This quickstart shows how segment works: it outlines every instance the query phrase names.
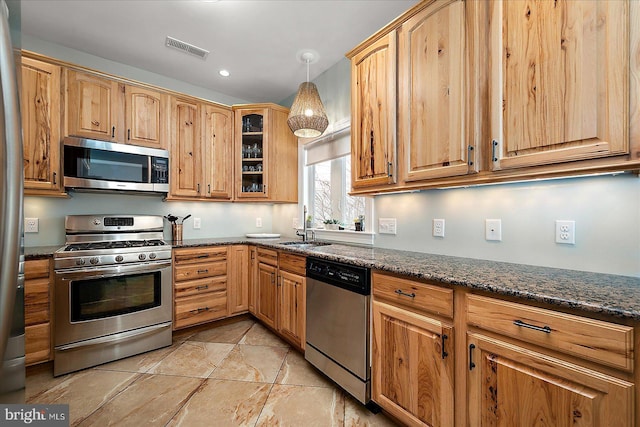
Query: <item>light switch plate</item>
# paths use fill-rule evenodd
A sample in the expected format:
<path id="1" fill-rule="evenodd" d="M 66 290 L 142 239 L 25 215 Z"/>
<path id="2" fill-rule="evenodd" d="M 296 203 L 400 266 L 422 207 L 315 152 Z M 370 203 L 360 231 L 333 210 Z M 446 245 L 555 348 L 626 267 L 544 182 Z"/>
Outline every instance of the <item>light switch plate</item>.
<path id="1" fill-rule="evenodd" d="M 486 219 L 485 228 L 485 239 L 488 241 L 502 241 L 501 226 L 501 219 Z"/>
<path id="2" fill-rule="evenodd" d="M 261 217 L 257 217 L 256 220 L 256 226 L 257 228 L 261 228 L 263 226 L 262 223 L 262 219 Z"/>
<path id="3" fill-rule="evenodd" d="M 378 222 L 379 222 L 378 232 L 381 234 L 386 234 L 397 235 L 397 222 L 396 218 L 379 218 Z"/>
<path id="4" fill-rule="evenodd" d="M 200 229 L 201 227 L 201 218 L 194 218 L 193 223 L 193 229 Z"/>

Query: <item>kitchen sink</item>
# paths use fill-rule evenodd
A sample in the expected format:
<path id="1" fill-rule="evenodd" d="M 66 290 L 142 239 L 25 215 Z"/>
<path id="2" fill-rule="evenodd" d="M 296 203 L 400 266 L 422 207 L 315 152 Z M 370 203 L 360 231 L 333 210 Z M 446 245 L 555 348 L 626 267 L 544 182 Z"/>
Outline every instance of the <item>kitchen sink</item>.
<path id="1" fill-rule="evenodd" d="M 305 241 L 307 242 L 299 241 L 290 241 L 288 242 L 279 243 L 286 246 L 306 247 L 323 246 L 331 245 L 331 243 L 316 241 Z"/>

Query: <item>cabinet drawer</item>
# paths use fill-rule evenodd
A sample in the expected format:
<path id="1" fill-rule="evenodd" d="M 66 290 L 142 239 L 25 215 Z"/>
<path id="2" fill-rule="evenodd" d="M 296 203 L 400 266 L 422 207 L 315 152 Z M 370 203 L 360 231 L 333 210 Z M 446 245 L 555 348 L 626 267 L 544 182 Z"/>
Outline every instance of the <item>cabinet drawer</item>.
<path id="1" fill-rule="evenodd" d="M 42 259 L 40 260 L 31 260 L 25 262 L 25 280 L 29 280 L 39 278 L 44 278 L 49 277 L 49 259 Z"/>
<path id="2" fill-rule="evenodd" d="M 432 313 L 448 317 L 453 317 L 453 290 L 451 289 L 435 286 L 374 272 L 373 275 L 373 294 L 375 298 L 383 299 L 418 310 Z"/>
<path id="3" fill-rule="evenodd" d="M 263 263 L 277 267 L 278 263 L 278 255 L 277 251 L 261 248 L 257 249 L 258 260 Z"/>
<path id="4" fill-rule="evenodd" d="M 49 311 L 49 281 L 48 277 L 43 279 L 35 279 L 25 281 L 25 305 L 24 309 L 25 317 L 25 325 L 28 326 L 49 321 L 50 314 Z"/>
<path id="5" fill-rule="evenodd" d="M 174 329 L 180 328 L 225 317 L 227 314 L 227 295 L 226 291 L 220 291 L 218 292 L 213 292 L 181 298 L 175 300 L 175 310 Z"/>
<path id="6" fill-rule="evenodd" d="M 633 328 L 631 327 L 553 311 L 476 295 L 467 295 L 467 322 L 471 325 L 551 349 L 629 371 L 633 369 Z"/>
<path id="7" fill-rule="evenodd" d="M 282 270 L 297 274 L 302 276 L 306 276 L 306 257 L 302 256 L 294 255 L 286 253 L 279 253 L 279 268 Z"/>
<path id="8" fill-rule="evenodd" d="M 26 365 L 42 362 L 50 360 L 51 350 L 50 323 L 49 322 L 41 324 L 25 327 L 25 349 Z"/>
<path id="9" fill-rule="evenodd" d="M 181 265 L 199 263 L 206 263 L 214 261 L 226 261 L 227 257 L 227 246 L 220 246 L 218 247 L 203 247 L 184 249 L 175 249 L 173 254 L 174 260 L 174 265 Z"/>
<path id="10" fill-rule="evenodd" d="M 227 262 L 226 261 L 219 261 L 203 263 L 183 265 L 178 265 L 174 266 L 175 280 L 176 282 L 216 276 L 226 276 L 227 272 Z"/>
<path id="11" fill-rule="evenodd" d="M 210 292 L 226 291 L 227 287 L 227 276 L 218 276 L 209 278 L 189 281 L 176 282 L 174 286 L 175 290 L 175 297 L 179 298 L 187 296 L 204 294 Z"/>

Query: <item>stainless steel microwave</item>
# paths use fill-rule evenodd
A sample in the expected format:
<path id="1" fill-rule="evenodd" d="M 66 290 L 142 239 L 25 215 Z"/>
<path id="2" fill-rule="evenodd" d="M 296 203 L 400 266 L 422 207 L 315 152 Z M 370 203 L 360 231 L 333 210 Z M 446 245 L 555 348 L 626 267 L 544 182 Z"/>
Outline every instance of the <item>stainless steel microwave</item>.
<path id="1" fill-rule="evenodd" d="M 161 193 L 167 193 L 169 189 L 169 152 L 165 150 L 73 137 L 65 137 L 63 155 L 64 161 L 64 186 L 71 189 L 90 190 L 129 191 Z"/>

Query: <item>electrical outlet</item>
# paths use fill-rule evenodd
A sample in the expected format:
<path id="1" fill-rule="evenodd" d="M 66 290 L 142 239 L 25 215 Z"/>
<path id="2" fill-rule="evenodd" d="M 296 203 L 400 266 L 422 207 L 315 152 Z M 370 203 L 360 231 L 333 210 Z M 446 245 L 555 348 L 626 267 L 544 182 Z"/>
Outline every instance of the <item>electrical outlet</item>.
<path id="1" fill-rule="evenodd" d="M 445 235 L 445 219 L 433 219 L 432 222 L 432 235 L 435 237 L 444 237 Z"/>
<path id="2" fill-rule="evenodd" d="M 194 218 L 193 221 L 193 229 L 200 229 L 201 227 L 201 218 Z"/>
<path id="3" fill-rule="evenodd" d="M 378 232 L 381 234 L 388 234 L 397 235 L 397 222 L 396 218 L 379 218 L 379 225 Z"/>
<path id="4" fill-rule="evenodd" d="M 262 219 L 261 217 L 257 217 L 256 220 L 256 226 L 257 228 L 261 228 L 262 226 Z"/>
<path id="5" fill-rule="evenodd" d="M 565 244 L 575 244 L 575 221 L 571 220 L 556 220 L 555 223 L 555 239 L 556 243 Z"/>
<path id="6" fill-rule="evenodd" d="M 292 228 L 297 229 L 299 226 L 299 221 L 297 217 L 293 217 L 292 220 Z"/>
<path id="7" fill-rule="evenodd" d="M 488 241 L 502 241 L 501 228 L 501 219 L 485 219 L 485 239 Z"/>
<path id="8" fill-rule="evenodd" d="M 27 233 L 37 233 L 39 230 L 39 219 L 37 218 L 25 218 L 24 221 L 24 232 Z"/>

